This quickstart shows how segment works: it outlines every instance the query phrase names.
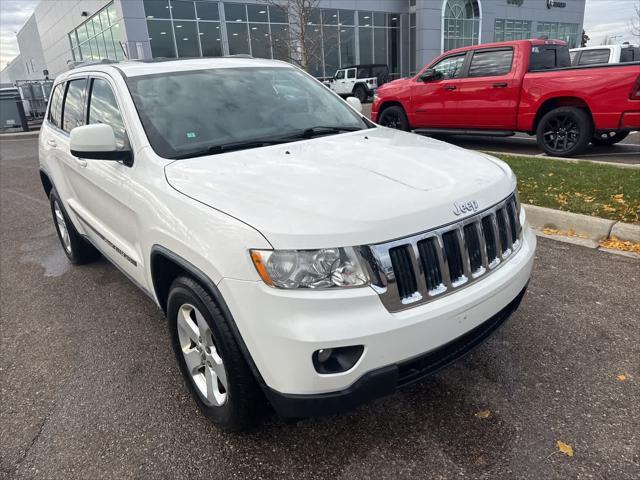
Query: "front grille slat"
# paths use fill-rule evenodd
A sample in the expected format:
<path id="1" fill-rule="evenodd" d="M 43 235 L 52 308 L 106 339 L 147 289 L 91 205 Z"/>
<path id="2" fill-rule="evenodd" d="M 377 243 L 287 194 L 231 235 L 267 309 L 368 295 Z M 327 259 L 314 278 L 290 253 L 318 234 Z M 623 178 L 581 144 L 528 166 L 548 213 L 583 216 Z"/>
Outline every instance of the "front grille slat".
<path id="1" fill-rule="evenodd" d="M 362 247 L 369 253 L 365 257 L 373 278 L 382 279 L 377 283 L 372 281 L 372 287 L 377 291 L 386 307 L 393 312 L 426 302 L 461 288 L 489 274 L 506 261 L 521 245 L 522 228 L 519 222 L 518 205 L 514 194 L 485 211 L 432 231 L 385 244 Z"/>

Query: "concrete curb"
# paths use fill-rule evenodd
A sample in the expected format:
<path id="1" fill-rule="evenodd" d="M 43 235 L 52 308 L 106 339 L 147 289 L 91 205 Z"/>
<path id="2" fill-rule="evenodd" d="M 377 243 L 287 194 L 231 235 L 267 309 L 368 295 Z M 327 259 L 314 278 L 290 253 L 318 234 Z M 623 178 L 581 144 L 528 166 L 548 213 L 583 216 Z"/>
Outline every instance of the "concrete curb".
<path id="1" fill-rule="evenodd" d="M 37 137 L 39 134 L 40 130 L 38 128 L 37 130 L 33 130 L 28 132 L 10 133 L 0 133 L 0 139 L 4 140 L 5 139 L 20 139 Z"/>
<path id="2" fill-rule="evenodd" d="M 518 153 L 514 153 L 495 151 L 482 151 L 492 155 L 507 155 L 511 156 L 541 159 L 546 159 L 562 161 L 573 163 L 588 163 L 600 165 L 610 166 L 618 168 L 635 169 L 640 169 L 640 164 L 630 164 L 611 162 L 607 162 L 594 160 L 547 156 L 538 154 L 537 155 Z"/>
<path id="3" fill-rule="evenodd" d="M 631 224 L 563 211 L 527 204 L 523 204 L 529 224 L 537 230 L 537 235 L 544 237 L 593 248 L 599 248 L 607 252 L 625 254 L 630 252 L 620 252 L 600 247 L 600 241 L 615 237 L 619 240 L 640 243 L 640 225 Z M 573 232 L 573 235 L 560 235 L 544 233 L 547 228 L 557 230 L 561 232 Z M 638 254 L 630 253 L 629 257 L 640 258 Z"/>

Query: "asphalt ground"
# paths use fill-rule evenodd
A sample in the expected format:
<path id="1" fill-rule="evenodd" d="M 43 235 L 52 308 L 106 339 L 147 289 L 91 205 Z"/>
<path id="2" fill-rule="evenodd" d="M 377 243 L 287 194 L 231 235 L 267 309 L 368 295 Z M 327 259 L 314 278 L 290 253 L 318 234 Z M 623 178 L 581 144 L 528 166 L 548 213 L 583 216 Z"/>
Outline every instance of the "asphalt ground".
<path id="1" fill-rule="evenodd" d="M 640 479 L 640 315 L 639 298 L 640 261 L 546 239 L 539 239 L 535 270 L 521 308 L 491 339 L 462 360 L 421 383 L 342 415 L 287 424 L 270 414 L 260 429 L 250 435 L 224 434 L 206 421 L 186 392 L 171 349 L 163 316 L 153 303 L 105 260 L 83 267 L 70 267 L 59 246 L 38 176 L 36 139 L 0 140 L 0 311 L 0 476 L 4 478 L 95 479 L 200 478 L 217 479 L 284 478 L 307 479 L 421 478 L 552 479 Z M 558 451 L 557 440 L 573 446 L 573 458 Z"/>
<path id="2" fill-rule="evenodd" d="M 522 133 L 518 133 L 511 137 L 491 137 L 460 135 L 437 136 L 438 138 L 448 142 L 468 149 L 499 152 L 511 154 L 520 154 L 546 156 L 537 145 L 535 137 Z M 628 137 L 618 144 L 611 146 L 599 146 L 589 145 L 583 154 L 571 158 L 612 163 L 618 163 L 640 165 L 640 132 L 632 132 Z M 366 102 L 363 106 L 363 111 L 369 118 L 372 104 Z"/>

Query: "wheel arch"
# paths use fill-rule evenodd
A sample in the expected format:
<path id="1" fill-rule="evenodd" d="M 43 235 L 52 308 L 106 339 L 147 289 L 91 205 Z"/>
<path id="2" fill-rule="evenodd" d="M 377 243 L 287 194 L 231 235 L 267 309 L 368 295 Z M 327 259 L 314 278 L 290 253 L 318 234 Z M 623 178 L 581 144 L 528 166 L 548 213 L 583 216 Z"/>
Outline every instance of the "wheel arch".
<path id="1" fill-rule="evenodd" d="M 539 122 L 545 114 L 558 107 L 574 107 L 579 108 L 585 111 L 593 124 L 593 117 L 592 112 L 587 102 L 583 98 L 576 96 L 560 96 L 547 99 L 541 104 L 537 111 L 532 127 L 531 131 L 534 132 L 537 130 Z"/>
<path id="2" fill-rule="evenodd" d="M 352 93 L 355 92 L 356 88 L 361 87 L 366 91 L 368 91 L 369 90 L 366 84 L 365 83 L 360 81 L 360 82 L 355 83 L 352 89 Z"/>
<path id="3" fill-rule="evenodd" d="M 187 276 L 192 278 L 202 286 L 211 296 L 227 322 L 246 361 L 254 376 L 263 390 L 267 387 L 243 339 L 232 315 L 222 295 L 216 285 L 204 272 L 187 260 L 163 246 L 155 244 L 151 249 L 150 260 L 150 267 L 154 293 L 162 311 L 167 315 L 167 303 L 170 287 L 174 280 L 180 276 Z"/>
<path id="4" fill-rule="evenodd" d="M 387 109 L 391 107 L 396 106 L 402 108 L 408 123 L 409 129 L 410 131 L 413 127 L 411 125 L 411 120 L 405 107 L 400 101 L 396 100 L 388 100 L 381 104 L 377 112 L 376 123 L 378 122 L 383 112 Z"/>

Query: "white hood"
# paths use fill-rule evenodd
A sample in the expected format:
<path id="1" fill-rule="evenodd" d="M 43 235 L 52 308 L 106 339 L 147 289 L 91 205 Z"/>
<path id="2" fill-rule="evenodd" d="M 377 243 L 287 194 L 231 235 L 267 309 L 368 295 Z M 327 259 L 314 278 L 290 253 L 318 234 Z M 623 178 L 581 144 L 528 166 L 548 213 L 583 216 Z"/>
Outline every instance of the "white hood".
<path id="1" fill-rule="evenodd" d="M 166 178 L 174 188 L 188 196 L 239 219 L 259 230 L 276 249 L 306 249 L 373 244 L 421 232 L 464 218 L 454 214 L 454 202 L 477 201 L 479 211 L 491 206 L 509 195 L 515 188 L 515 177 L 507 165 L 496 159 L 421 136 L 384 128 L 377 128 L 355 132 L 326 136 L 304 141 L 176 161 L 166 167 Z"/>

